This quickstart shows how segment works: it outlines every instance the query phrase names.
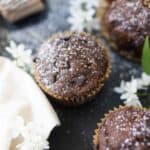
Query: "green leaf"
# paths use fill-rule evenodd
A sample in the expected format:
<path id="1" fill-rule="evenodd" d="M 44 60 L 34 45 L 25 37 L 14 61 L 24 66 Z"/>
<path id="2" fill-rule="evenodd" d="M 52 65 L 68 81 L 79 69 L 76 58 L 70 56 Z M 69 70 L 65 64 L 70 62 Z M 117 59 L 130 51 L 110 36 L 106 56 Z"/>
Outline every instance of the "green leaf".
<path id="1" fill-rule="evenodd" d="M 145 73 L 150 74 L 150 43 L 148 35 L 145 39 L 144 47 L 143 48 L 142 61 L 142 65 L 144 72 L 147 72 Z"/>

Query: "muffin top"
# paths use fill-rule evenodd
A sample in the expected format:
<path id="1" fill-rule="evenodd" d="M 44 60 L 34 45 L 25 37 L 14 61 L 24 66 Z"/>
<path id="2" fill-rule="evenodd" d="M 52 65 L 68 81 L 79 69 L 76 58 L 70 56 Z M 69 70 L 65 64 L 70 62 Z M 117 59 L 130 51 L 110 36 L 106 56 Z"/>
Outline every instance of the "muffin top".
<path id="1" fill-rule="evenodd" d="M 126 107 L 117 110 L 109 114 L 105 119 L 100 128 L 99 137 L 99 141 L 98 150 L 104 150 L 108 149 L 113 150 L 146 150 L 150 149 L 150 110 L 144 110 L 131 107 Z"/>
<path id="2" fill-rule="evenodd" d="M 133 49 L 140 52 L 144 42 L 144 40 L 146 36 L 150 36 L 150 8 L 149 8 L 147 0 L 116 0 L 112 2 L 108 8 L 105 15 L 105 24 L 107 29 L 110 34 L 111 38 L 116 42 L 118 46 L 127 50 L 129 49 L 129 50 Z"/>
<path id="3" fill-rule="evenodd" d="M 81 96 L 87 95 L 87 92 L 94 90 L 98 87 L 100 83 L 104 80 L 106 72 L 108 68 L 108 58 L 107 53 L 100 42 L 94 37 L 86 33 L 76 33 L 66 32 L 64 33 L 58 33 L 52 37 L 42 45 L 37 56 L 35 60 L 35 76 L 38 76 L 40 83 L 49 90 L 53 93 L 64 97 Z"/>

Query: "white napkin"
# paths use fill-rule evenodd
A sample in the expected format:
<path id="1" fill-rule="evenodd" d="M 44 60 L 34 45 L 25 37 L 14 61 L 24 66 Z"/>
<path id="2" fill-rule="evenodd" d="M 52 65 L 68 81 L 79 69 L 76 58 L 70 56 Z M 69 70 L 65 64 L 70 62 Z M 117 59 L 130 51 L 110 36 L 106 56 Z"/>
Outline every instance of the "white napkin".
<path id="1" fill-rule="evenodd" d="M 22 70 L 18 68 L 8 59 L 4 57 L 0 57 L 0 150 L 15 150 L 17 145 L 21 141 L 15 141 L 15 143 L 12 147 L 12 143 L 13 141 L 12 136 L 14 128 L 13 128 L 15 123 L 18 116 L 22 118 L 25 122 L 26 125 L 30 122 L 35 122 L 39 123 L 42 127 L 40 132 L 43 132 L 47 138 L 55 126 L 60 124 L 60 123 L 55 112 L 45 96 L 32 78 L 32 77 Z"/>

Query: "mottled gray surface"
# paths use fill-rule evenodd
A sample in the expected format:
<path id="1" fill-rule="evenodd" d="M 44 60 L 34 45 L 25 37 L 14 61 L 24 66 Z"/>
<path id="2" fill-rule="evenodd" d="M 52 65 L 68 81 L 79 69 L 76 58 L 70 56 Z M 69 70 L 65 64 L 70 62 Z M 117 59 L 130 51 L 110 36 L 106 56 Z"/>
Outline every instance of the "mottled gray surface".
<path id="1" fill-rule="evenodd" d="M 62 123 L 62 126 L 54 130 L 51 136 L 51 146 L 52 150 L 92 150 L 92 138 L 96 124 L 104 115 L 109 110 L 123 103 L 119 100 L 119 96 L 113 92 L 113 88 L 119 84 L 121 79 L 130 79 L 132 75 L 139 76 L 140 72 L 141 72 L 140 65 L 133 62 L 127 60 L 113 52 L 111 52 L 112 68 L 112 73 L 109 79 L 102 90 L 97 96 L 94 101 L 91 102 L 80 107 L 74 108 L 69 108 L 63 107 L 53 102 L 52 102 L 55 108 Z M 7 42 L 7 40 L 13 39 L 14 41 L 21 42 L 25 44 L 29 47 L 34 49 L 34 50 L 38 48 L 42 42 L 44 40 L 54 33 L 59 31 L 63 31 L 69 28 L 69 26 L 66 19 L 69 14 L 68 8 L 69 4 L 68 5 L 69 1 L 65 0 L 46 0 L 47 6 L 45 11 L 37 15 L 35 15 L 15 24 L 11 24 L 7 23 L 0 18 L 0 55 L 7 55 L 4 52 L 4 46 Z M 48 100 L 51 100 L 50 96 Z M 99 36 L 99 33 L 96 34 Z"/>

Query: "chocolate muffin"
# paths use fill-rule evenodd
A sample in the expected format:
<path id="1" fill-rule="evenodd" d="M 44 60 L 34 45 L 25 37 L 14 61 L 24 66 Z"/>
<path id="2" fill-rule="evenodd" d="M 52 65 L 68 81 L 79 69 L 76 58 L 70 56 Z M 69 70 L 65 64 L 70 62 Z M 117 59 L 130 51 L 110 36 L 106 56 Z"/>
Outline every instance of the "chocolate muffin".
<path id="1" fill-rule="evenodd" d="M 94 140 L 95 150 L 108 150 L 106 149 L 113 150 L 146 150 L 150 149 L 150 110 L 146 110 L 138 108 L 130 107 L 120 107 L 120 108 L 110 112 L 110 113 L 105 116 L 98 128 L 95 132 Z"/>
<path id="2" fill-rule="evenodd" d="M 148 0 L 114 0 L 112 1 L 108 0 L 110 1 L 105 1 L 105 9 L 101 17 L 102 21 L 102 27 L 103 32 L 108 38 L 112 43 L 111 45 L 116 49 L 117 49 L 119 53 L 129 58 L 135 59 L 136 60 L 140 60 L 142 54 L 142 50 L 144 43 L 145 38 L 146 36 L 150 36 L 150 1 Z"/>
<path id="3" fill-rule="evenodd" d="M 108 77 L 110 73 L 110 65 L 108 56 L 107 51 L 103 46 L 101 42 L 94 37 L 86 33 L 64 32 L 66 33 L 59 33 L 53 36 L 41 46 L 41 47 L 34 62 L 35 70 L 35 78 L 43 90 L 48 94 L 53 97 L 58 101 L 63 103 L 67 105 L 76 105 L 84 103 L 89 100 L 97 93 L 98 93 L 104 84 L 105 81 Z"/>

